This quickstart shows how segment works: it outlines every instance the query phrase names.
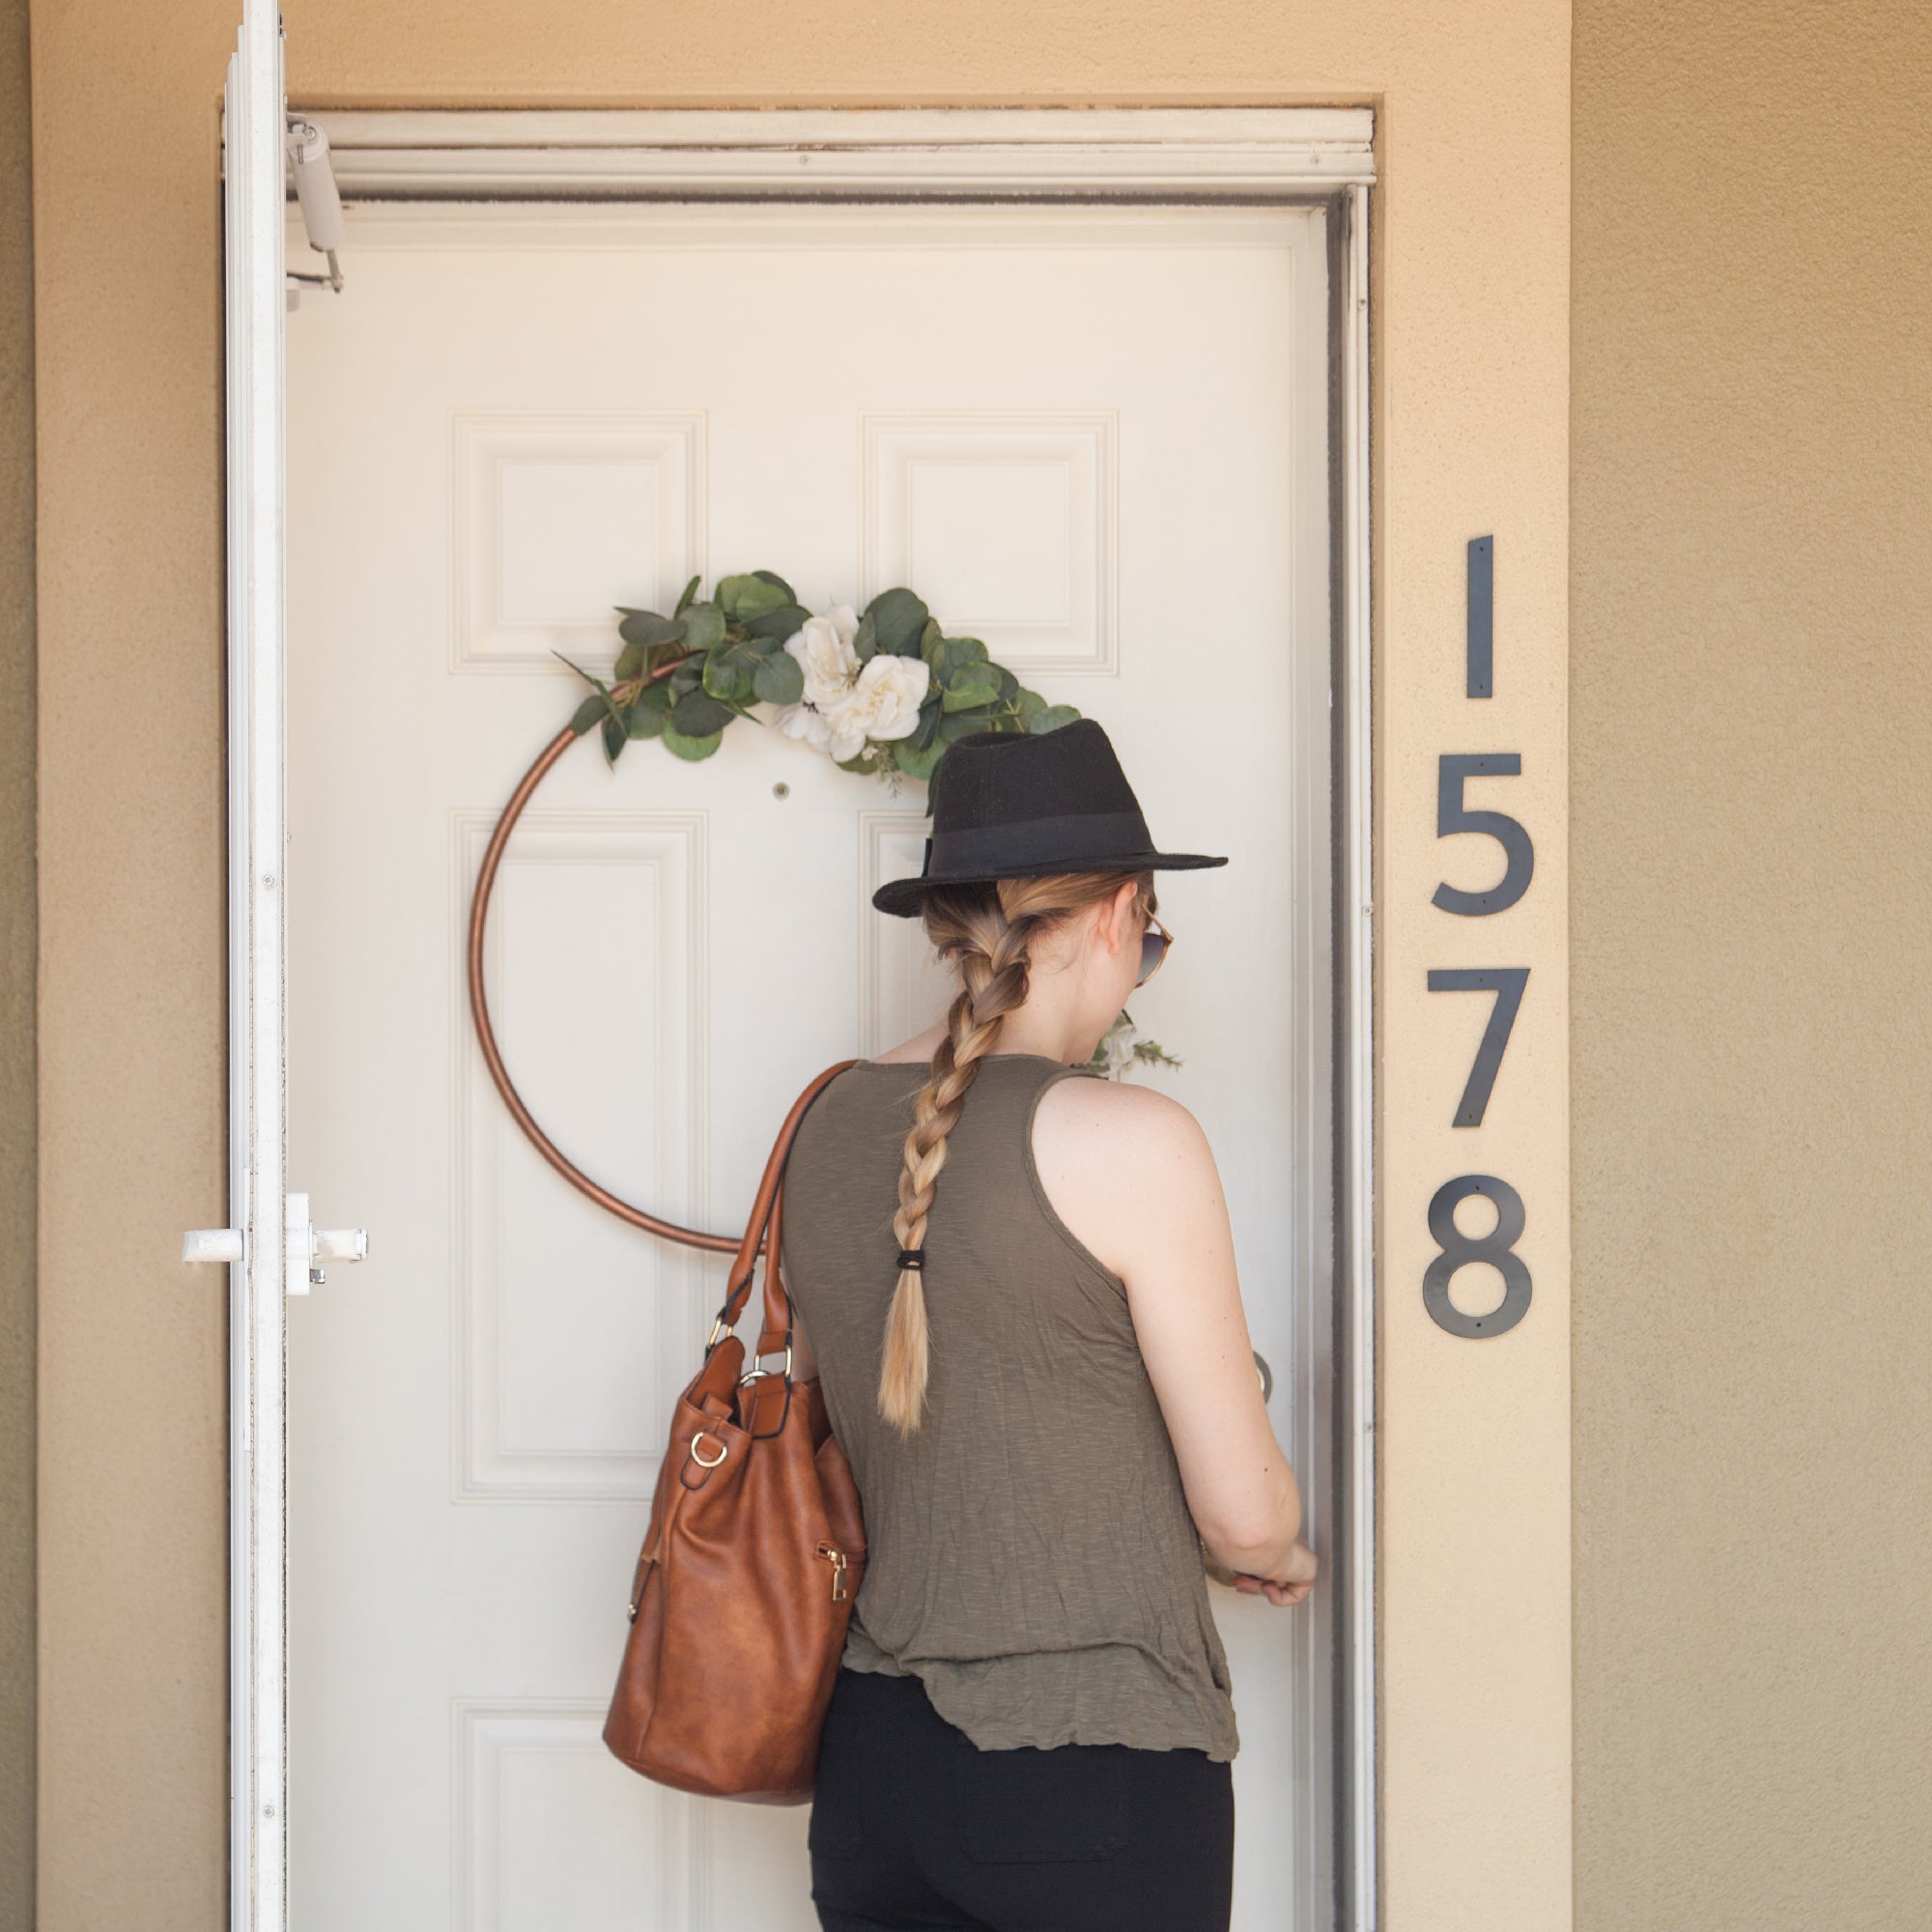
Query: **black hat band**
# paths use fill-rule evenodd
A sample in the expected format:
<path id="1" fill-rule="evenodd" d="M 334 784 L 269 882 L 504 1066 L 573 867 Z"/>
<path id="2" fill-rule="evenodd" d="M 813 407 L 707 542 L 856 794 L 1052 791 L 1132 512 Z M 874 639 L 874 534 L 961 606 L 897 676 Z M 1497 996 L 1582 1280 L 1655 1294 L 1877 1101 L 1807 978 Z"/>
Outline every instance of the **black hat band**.
<path id="1" fill-rule="evenodd" d="M 1121 853 L 1146 851 L 1151 842 L 1143 815 L 1138 810 L 1107 813 L 1070 814 L 979 828 L 954 829 L 932 837 L 927 863 L 928 876 L 978 871 L 1010 862 L 1023 855 L 1028 863 L 1115 861 Z"/>

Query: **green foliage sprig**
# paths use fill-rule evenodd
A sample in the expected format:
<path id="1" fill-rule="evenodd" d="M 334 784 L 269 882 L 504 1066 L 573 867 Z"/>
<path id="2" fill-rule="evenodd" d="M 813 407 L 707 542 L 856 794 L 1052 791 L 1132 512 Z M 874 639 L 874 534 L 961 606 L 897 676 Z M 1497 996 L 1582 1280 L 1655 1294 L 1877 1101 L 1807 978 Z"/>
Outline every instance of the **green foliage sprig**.
<path id="1" fill-rule="evenodd" d="M 1138 1028 L 1129 1012 L 1123 1009 L 1097 1044 L 1088 1065 L 1093 1071 L 1117 1081 L 1143 1067 L 1158 1066 L 1178 1070 L 1183 1064 L 1181 1060 L 1168 1052 L 1158 1041 L 1140 1037 Z"/>

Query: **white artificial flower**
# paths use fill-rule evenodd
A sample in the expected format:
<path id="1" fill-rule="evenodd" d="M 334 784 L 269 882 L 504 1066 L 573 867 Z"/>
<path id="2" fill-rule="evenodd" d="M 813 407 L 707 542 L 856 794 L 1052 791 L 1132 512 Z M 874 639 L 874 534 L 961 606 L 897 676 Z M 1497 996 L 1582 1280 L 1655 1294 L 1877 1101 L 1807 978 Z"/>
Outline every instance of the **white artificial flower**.
<path id="1" fill-rule="evenodd" d="M 777 730 L 790 738 L 803 740 L 821 750 L 828 745 L 832 728 L 824 715 L 804 702 L 796 702 L 778 709 L 770 721 Z"/>
<path id="2" fill-rule="evenodd" d="M 906 738 L 917 728 L 921 704 L 927 693 L 931 671 L 923 658 L 879 654 L 868 660 L 847 695 L 826 711 L 831 728 L 829 754 L 839 763 L 858 755 L 867 739 L 884 742 Z"/>
<path id="3" fill-rule="evenodd" d="M 849 692 L 860 666 L 852 643 L 860 623 L 852 606 L 840 604 L 810 619 L 785 641 L 784 648 L 800 664 L 804 673 L 804 701 L 822 709 L 829 709 Z"/>

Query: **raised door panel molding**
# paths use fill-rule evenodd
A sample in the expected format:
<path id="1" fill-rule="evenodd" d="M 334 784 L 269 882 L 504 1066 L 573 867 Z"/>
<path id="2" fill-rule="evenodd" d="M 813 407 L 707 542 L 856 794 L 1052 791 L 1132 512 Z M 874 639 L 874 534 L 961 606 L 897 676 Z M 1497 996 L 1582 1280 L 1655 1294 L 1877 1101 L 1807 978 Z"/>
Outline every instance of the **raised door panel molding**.
<path id="1" fill-rule="evenodd" d="M 859 817 L 860 859 L 859 1034 L 861 1054 L 870 1057 L 923 1030 L 943 1014 L 952 987 L 952 974 L 935 958 L 920 920 L 885 917 L 871 907 L 871 895 L 881 884 L 921 873 L 929 823 L 924 817 L 900 811 L 863 811 Z"/>
<path id="2" fill-rule="evenodd" d="M 602 1702 L 460 1699 L 454 1706 L 453 1923 L 463 1932 L 557 1932 L 557 1928 L 707 1927 L 712 1922 L 705 1878 L 703 1808 L 688 1796 L 646 1781 L 618 1761 L 602 1743 Z"/>
<path id="3" fill-rule="evenodd" d="M 457 671 L 564 671 L 554 651 L 608 661 L 615 652 L 615 606 L 669 610 L 687 579 L 705 570 L 705 418 L 702 412 L 458 412 L 451 417 L 451 668 Z"/>
<path id="4" fill-rule="evenodd" d="M 471 1027 L 457 956 L 452 1217 L 455 1496 L 460 1500 L 642 1498 L 650 1494 L 679 1375 L 697 1350 L 700 1271 L 693 1251 L 642 1236 L 584 1199 L 546 1163 L 515 1124 L 490 1079 Z M 680 1220 L 702 1219 L 706 1015 L 706 821 L 701 813 L 533 810 L 526 814 L 498 873 L 485 964 L 494 1023 L 506 1065 L 536 1120 L 572 1158 L 617 1193 Z M 454 813 L 451 925 L 458 934 L 494 813 Z"/>
<path id="5" fill-rule="evenodd" d="M 979 636 L 997 659 L 1020 673 L 1110 674 L 1117 670 L 1117 419 L 1112 412 L 871 413 L 863 418 L 865 596 L 902 582 L 918 591 L 952 635 Z"/>

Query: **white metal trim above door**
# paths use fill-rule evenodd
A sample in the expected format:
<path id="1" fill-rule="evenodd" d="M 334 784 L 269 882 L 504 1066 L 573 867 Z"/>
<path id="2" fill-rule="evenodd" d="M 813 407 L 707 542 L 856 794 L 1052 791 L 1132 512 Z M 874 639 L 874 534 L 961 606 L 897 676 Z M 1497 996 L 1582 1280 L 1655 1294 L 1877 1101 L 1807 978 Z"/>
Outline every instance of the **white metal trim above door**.
<path id="1" fill-rule="evenodd" d="M 341 191 L 351 198 L 554 198 L 656 196 L 972 197 L 1131 195 L 1158 199 L 1259 200 L 1326 192 L 1374 182 L 1373 111 L 1367 108 L 1042 109 L 997 109 L 309 112 L 324 129 Z"/>

